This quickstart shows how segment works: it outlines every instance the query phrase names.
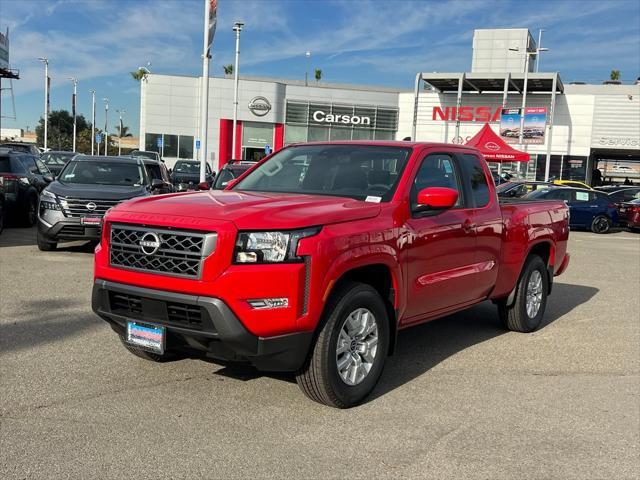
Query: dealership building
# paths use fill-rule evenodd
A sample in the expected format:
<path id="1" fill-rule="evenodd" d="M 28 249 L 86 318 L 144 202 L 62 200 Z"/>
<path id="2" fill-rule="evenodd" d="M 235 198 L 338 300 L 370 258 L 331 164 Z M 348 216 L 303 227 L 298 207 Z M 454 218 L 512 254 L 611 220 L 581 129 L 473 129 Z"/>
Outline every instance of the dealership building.
<path id="1" fill-rule="evenodd" d="M 605 177 L 617 182 L 628 177 L 636 183 L 640 180 L 640 85 L 601 84 L 565 84 L 559 73 L 536 73 L 536 43 L 526 29 L 475 30 L 471 72 L 418 73 L 412 91 L 357 85 L 346 85 L 263 78 L 240 77 L 235 146 L 233 140 L 234 78 L 210 77 L 209 90 L 207 159 L 216 170 L 231 159 L 256 160 L 264 156 L 265 148 L 277 150 L 290 143 L 323 140 L 402 139 L 409 137 L 422 141 L 464 143 L 487 122 L 498 133 L 502 108 L 516 109 L 522 106 L 526 67 L 526 107 L 546 108 L 546 126 L 539 144 L 512 145 L 530 154 L 531 160 L 522 166 L 507 165 L 511 170 L 518 169 L 529 178 L 543 179 L 547 168 L 550 177 L 590 181 L 593 169 L 597 167 Z M 161 152 L 169 165 L 177 159 L 199 159 L 202 153 L 196 148 L 200 123 L 200 77 L 148 74 L 141 85 L 140 148 Z"/>

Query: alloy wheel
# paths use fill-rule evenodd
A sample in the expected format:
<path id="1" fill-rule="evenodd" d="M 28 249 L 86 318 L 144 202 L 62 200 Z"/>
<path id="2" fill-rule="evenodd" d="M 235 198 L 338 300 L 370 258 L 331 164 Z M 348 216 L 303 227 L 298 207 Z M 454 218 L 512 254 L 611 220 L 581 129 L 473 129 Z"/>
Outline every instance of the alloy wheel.
<path id="1" fill-rule="evenodd" d="M 378 328 L 375 317 L 371 311 L 365 308 L 358 308 L 348 315 L 340 329 L 337 342 L 336 355 L 336 364 L 339 375 L 343 382 L 350 386 L 358 385 L 365 379 L 373 367 L 378 349 Z"/>

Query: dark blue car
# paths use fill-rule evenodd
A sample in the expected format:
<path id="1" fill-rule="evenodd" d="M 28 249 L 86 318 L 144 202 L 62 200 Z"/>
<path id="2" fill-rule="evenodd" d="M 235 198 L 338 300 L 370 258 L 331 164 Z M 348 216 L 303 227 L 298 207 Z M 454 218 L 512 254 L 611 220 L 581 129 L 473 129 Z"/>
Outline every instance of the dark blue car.
<path id="1" fill-rule="evenodd" d="M 594 190 L 580 189 L 568 187 L 559 187 L 554 188 L 544 189 L 534 191 L 525 196 L 524 199 L 564 200 L 570 208 L 570 227 L 575 228 L 585 228 L 589 229 L 595 233 L 608 233 L 612 227 L 618 224 L 618 214 L 616 206 L 612 201 L 608 194 Z"/>

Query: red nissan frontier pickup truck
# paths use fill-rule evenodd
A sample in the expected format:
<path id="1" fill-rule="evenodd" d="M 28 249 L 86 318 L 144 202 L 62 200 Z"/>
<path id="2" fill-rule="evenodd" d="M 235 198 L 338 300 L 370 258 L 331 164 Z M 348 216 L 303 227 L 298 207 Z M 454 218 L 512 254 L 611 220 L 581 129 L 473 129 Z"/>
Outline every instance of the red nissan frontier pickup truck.
<path id="1" fill-rule="evenodd" d="M 528 333 L 540 326 L 554 277 L 567 269 L 568 209 L 563 201 L 509 201 L 500 205 L 488 167 L 478 150 L 450 144 L 366 141 L 293 144 L 264 159 L 223 191 L 180 193 L 131 200 L 114 207 L 105 216 L 100 246 L 96 247 L 93 310 L 110 324 L 130 353 L 156 362 L 179 355 L 208 357 L 223 362 L 249 363 L 264 371 L 294 371 L 300 388 L 312 400 L 342 409 L 360 403 L 376 385 L 388 355 L 393 354 L 399 330 L 456 312 L 489 299 L 494 302 L 507 329 Z"/>

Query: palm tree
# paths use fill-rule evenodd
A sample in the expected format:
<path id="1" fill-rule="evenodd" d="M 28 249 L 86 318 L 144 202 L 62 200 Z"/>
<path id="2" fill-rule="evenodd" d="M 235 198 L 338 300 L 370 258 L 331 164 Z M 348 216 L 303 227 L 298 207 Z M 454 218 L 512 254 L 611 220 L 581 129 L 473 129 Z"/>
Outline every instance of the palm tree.
<path id="1" fill-rule="evenodd" d="M 227 64 L 229 65 L 224 65 L 223 67 L 225 75 L 232 75 L 234 71 L 234 66 L 231 64 Z"/>
<path id="2" fill-rule="evenodd" d="M 314 73 L 316 82 L 318 82 L 321 80 L 322 76 L 322 70 L 320 69 L 315 69 L 315 71 Z"/>
<path id="3" fill-rule="evenodd" d="M 128 126 L 123 126 L 122 128 L 122 132 L 120 131 L 120 127 L 118 124 L 116 127 L 116 130 L 118 130 L 118 137 L 132 137 L 132 133 L 130 133 L 129 128 Z"/>
<path id="4" fill-rule="evenodd" d="M 620 70 L 612 70 L 610 74 L 610 79 L 614 81 L 619 81 L 621 75 Z"/>

